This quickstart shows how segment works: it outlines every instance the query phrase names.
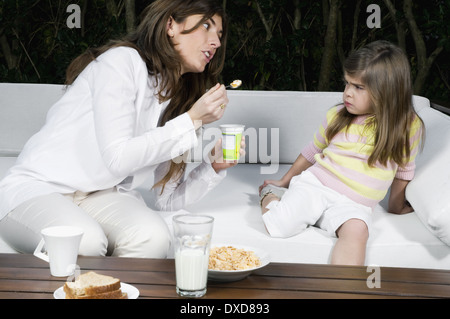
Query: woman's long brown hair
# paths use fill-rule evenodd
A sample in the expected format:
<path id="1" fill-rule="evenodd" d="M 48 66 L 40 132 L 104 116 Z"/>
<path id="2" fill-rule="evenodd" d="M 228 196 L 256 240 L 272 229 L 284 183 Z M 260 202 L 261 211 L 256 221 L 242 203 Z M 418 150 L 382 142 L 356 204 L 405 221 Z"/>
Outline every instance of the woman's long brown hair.
<path id="1" fill-rule="evenodd" d="M 156 0 L 143 11 L 140 24 L 135 31 L 118 40 L 113 40 L 101 47 L 89 49 L 73 61 L 67 69 L 66 78 L 66 84 L 71 85 L 85 68 L 90 63 L 103 53 L 114 47 L 125 46 L 136 49 L 146 64 L 150 76 L 158 75 L 155 79 L 161 83 L 155 83 L 159 88 L 157 94 L 161 103 L 170 100 L 159 125 L 163 126 L 167 122 L 188 111 L 192 106 L 206 91 L 209 87 L 217 83 L 220 74 L 223 68 L 225 57 L 227 33 L 227 18 L 223 8 L 216 0 Z M 203 73 L 186 73 L 180 77 L 182 59 L 175 49 L 167 33 L 167 23 L 171 17 L 178 23 L 182 23 L 188 17 L 192 15 L 202 15 L 203 19 L 193 28 L 183 33 L 190 33 L 216 14 L 221 15 L 223 32 L 221 40 L 221 46 L 217 51 L 214 58 L 207 66 Z M 170 168 L 165 177 L 154 186 L 162 186 L 163 192 L 165 184 L 171 180 L 181 177 L 186 165 L 185 161 L 172 161 Z"/>
<path id="2" fill-rule="evenodd" d="M 344 72 L 350 76 L 359 78 L 366 87 L 369 93 L 374 113 L 370 118 L 368 125 L 375 130 L 374 149 L 368 160 L 369 166 L 374 166 L 377 161 L 386 166 L 387 162 L 391 159 L 400 166 L 404 166 L 410 158 L 410 135 L 412 123 L 416 118 L 420 118 L 415 111 L 412 102 L 412 88 L 410 67 L 407 57 L 400 48 L 386 41 L 375 41 L 352 53 L 346 60 L 344 64 Z M 348 128 L 356 116 L 348 112 L 346 108 L 342 108 L 326 131 L 326 137 L 328 141 L 342 130 Z M 422 122 L 422 141 L 424 138 L 424 126 Z"/>

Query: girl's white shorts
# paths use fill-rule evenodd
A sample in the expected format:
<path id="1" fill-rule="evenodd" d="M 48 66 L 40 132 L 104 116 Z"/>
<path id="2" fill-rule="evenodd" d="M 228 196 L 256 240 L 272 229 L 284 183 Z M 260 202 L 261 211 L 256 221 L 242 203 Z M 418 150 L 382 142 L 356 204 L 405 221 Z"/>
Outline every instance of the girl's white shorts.
<path id="1" fill-rule="evenodd" d="M 284 238 L 293 236 L 300 233 L 309 226 L 316 226 L 328 232 L 331 236 L 336 237 L 336 232 L 342 224 L 351 219 L 358 219 L 365 222 L 370 232 L 372 208 L 363 205 L 355 202 L 347 197 L 332 189 L 323 185 L 315 176 L 314 174 L 308 171 L 304 171 L 301 175 L 296 176 L 291 179 L 289 188 L 284 194 L 280 201 L 272 201 L 265 207 L 270 210 L 262 216 L 266 227 L 271 236 Z"/>

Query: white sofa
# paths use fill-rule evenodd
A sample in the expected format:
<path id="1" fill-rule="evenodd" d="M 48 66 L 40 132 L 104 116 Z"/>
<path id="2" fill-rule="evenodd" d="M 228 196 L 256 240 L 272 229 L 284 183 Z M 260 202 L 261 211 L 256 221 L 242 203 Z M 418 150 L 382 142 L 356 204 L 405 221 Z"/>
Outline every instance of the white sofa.
<path id="1" fill-rule="evenodd" d="M 280 92 L 244 91 L 229 91 L 230 102 L 222 121 L 205 127 L 203 137 L 197 149 L 193 150 L 191 158 L 194 162 L 202 157 L 202 149 L 208 149 L 219 135 L 218 124 L 246 124 L 247 154 L 238 166 L 229 170 L 226 179 L 200 202 L 185 208 L 188 212 L 212 215 L 215 219 L 213 242 L 258 247 L 267 250 L 273 262 L 315 263 L 320 264 L 328 263 L 335 240 L 316 227 L 310 227 L 299 235 L 284 239 L 272 238 L 266 232 L 261 217 L 257 194 L 259 185 L 266 179 L 280 178 L 288 169 L 301 150 L 311 139 L 328 108 L 340 102 L 342 94 L 326 92 Z M 450 117 L 432 108 L 426 98 L 414 96 L 415 107 L 426 124 L 427 138 L 423 152 L 418 156 L 416 177 L 407 188 L 407 198 L 416 209 L 414 213 L 400 216 L 386 213 L 384 201 L 375 210 L 373 216 L 373 230 L 369 237 L 366 261 L 367 265 L 444 269 L 450 269 Z M 44 122 L 47 110 L 63 93 L 63 85 L 15 84 L 2 83 L 0 87 L 0 178 L 6 173 L 28 138 L 39 129 Z M 140 189 L 149 206 L 153 208 L 154 196 L 149 191 L 154 181 L 150 180 Z M 0 252 L 15 253 L 12 249 L 0 239 Z M 161 212 L 170 226 L 172 216 L 181 212 Z M 197 164 L 191 163 L 188 170 Z"/>

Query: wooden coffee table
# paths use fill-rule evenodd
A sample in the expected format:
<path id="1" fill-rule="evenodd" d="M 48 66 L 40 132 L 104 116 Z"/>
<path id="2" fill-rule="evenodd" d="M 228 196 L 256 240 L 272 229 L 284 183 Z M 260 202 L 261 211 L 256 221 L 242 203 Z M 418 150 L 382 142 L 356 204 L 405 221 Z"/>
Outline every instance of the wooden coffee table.
<path id="1" fill-rule="evenodd" d="M 243 280 L 229 283 L 209 282 L 206 299 L 281 299 L 324 298 L 328 299 L 345 298 L 450 298 L 450 271 L 444 270 L 411 269 L 403 268 L 390 268 L 384 267 L 372 270 L 365 267 L 298 264 L 272 263 Z M 104 257 L 79 257 L 78 262 L 82 273 L 89 270 L 116 277 L 138 289 L 140 293 L 139 298 L 178 298 L 175 288 L 174 260 L 141 259 Z M 55 290 L 63 285 L 67 278 L 57 278 L 50 275 L 48 264 L 31 255 L 15 254 L 0 254 L 0 299 L 51 299 Z"/>

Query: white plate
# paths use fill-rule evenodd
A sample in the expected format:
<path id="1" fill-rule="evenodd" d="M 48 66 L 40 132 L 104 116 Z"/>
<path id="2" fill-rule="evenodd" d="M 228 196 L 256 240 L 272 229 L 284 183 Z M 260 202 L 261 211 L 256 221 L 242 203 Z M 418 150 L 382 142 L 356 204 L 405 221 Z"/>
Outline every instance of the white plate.
<path id="1" fill-rule="evenodd" d="M 127 293 L 128 297 L 128 299 L 137 299 L 139 295 L 139 290 L 133 286 L 125 283 L 121 283 L 121 291 Z M 53 294 L 55 299 L 65 299 L 65 293 L 63 289 L 63 286 L 59 288 Z"/>
<path id="2" fill-rule="evenodd" d="M 238 249 L 243 249 L 247 251 L 253 251 L 260 260 L 260 266 L 248 269 L 242 270 L 208 270 L 208 280 L 226 282 L 236 281 L 241 280 L 245 278 L 251 274 L 254 270 L 260 269 L 264 267 L 270 263 L 270 259 L 269 254 L 265 251 L 261 249 L 253 247 L 241 245 L 229 244 L 220 244 L 212 243 L 210 248 L 217 247 L 231 246 Z"/>

